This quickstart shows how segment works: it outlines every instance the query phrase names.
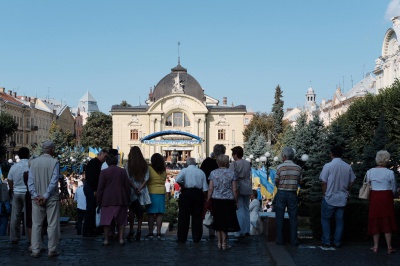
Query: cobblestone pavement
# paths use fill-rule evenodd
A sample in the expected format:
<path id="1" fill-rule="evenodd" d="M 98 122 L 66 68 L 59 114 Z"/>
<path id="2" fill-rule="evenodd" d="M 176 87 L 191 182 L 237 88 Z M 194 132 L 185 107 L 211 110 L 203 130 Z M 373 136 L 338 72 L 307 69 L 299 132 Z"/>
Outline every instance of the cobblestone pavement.
<path id="1" fill-rule="evenodd" d="M 90 238 L 83 238 L 74 234 L 74 230 L 64 228 L 61 234 L 62 238 L 59 246 L 60 256 L 53 258 L 48 258 L 47 251 L 43 252 L 39 258 L 32 258 L 28 249 L 28 242 L 24 239 L 17 244 L 12 245 L 6 237 L 0 237 L 0 265 L 115 265 L 180 265 L 272 265 L 271 260 L 268 256 L 266 244 L 265 240 L 263 236 L 251 236 L 238 240 L 230 239 L 233 248 L 225 251 L 221 251 L 217 249 L 217 241 L 205 239 L 196 244 L 189 240 L 184 244 L 175 243 L 176 236 L 168 233 L 159 240 L 144 240 L 137 242 L 127 242 L 125 246 L 120 246 L 117 240 L 111 240 L 109 246 L 102 246 L 102 237 Z M 143 230 L 143 235 L 148 234 Z"/>
<path id="2" fill-rule="evenodd" d="M 345 243 L 340 249 L 324 250 L 322 249 L 315 240 L 311 240 L 301 243 L 303 244 L 298 247 L 285 246 L 286 251 L 288 252 L 297 266 L 330 265 L 337 265 L 344 266 L 349 265 L 353 266 L 360 265 L 377 265 L 381 266 L 386 265 L 400 265 L 400 253 L 399 246 L 394 243 L 394 247 L 399 251 L 393 254 L 387 254 L 387 250 L 386 245 L 382 242 L 378 253 L 373 253 L 370 249 L 372 246 L 372 242 L 361 242 Z"/>

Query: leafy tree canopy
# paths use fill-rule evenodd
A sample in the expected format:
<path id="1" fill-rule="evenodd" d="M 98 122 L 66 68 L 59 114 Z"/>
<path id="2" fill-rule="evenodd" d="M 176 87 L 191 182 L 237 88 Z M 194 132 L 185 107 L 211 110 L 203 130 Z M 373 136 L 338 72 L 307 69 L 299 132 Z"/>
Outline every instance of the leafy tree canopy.
<path id="1" fill-rule="evenodd" d="M 87 122 L 83 127 L 81 142 L 82 146 L 87 147 L 85 148 L 91 147 L 106 148 L 108 149 L 112 147 L 112 119 L 111 115 L 107 115 L 101 112 L 94 112 L 88 117 Z"/>
<path id="2" fill-rule="evenodd" d="M 12 116 L 2 111 L 0 113 L 0 158 L 4 158 L 4 157 L 6 153 L 6 148 L 5 143 L 7 139 L 7 137 L 11 135 L 18 129 L 18 125 L 14 120 Z"/>

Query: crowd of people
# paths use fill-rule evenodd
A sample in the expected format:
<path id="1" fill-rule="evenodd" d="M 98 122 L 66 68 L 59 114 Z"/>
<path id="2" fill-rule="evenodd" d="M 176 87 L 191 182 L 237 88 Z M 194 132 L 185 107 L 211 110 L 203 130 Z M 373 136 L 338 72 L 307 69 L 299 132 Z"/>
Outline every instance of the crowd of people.
<path id="1" fill-rule="evenodd" d="M 302 167 L 294 163 L 294 149 L 284 146 L 281 156 L 283 162 L 277 166 L 275 179 L 277 192 L 273 200 L 262 198 L 260 188 L 253 189 L 251 174 L 251 164 L 243 159 L 244 151 L 241 146 L 231 148 L 232 162 L 226 154 L 226 146 L 217 143 L 214 147 L 212 154 L 198 167 L 195 158 L 186 158 L 186 167 L 182 168 L 176 176 L 167 174 L 167 165 L 163 156 L 158 153 L 152 155 L 148 165 L 139 147 L 131 147 L 124 169 L 118 166 L 118 151 L 114 149 L 100 151 L 97 156 L 88 162 L 83 179 L 73 176 L 69 178 L 71 195 L 77 203 L 77 234 L 87 237 L 93 237 L 104 234 L 103 246 L 110 245 L 109 237 L 116 233 L 120 245 L 124 245 L 126 240 L 141 241 L 144 212 L 148 218 L 148 234 L 144 237 L 161 239 L 161 228 L 167 201 L 173 197 L 179 200 L 177 243 L 183 243 L 187 241 L 190 226 L 194 244 L 200 241 L 203 235 L 203 220 L 205 212 L 209 209 L 213 216 L 213 222 L 208 229 L 209 238 L 217 238 L 217 249 L 226 250 L 231 248 L 228 239 L 228 232 L 239 238 L 261 233 L 259 211 L 275 212 L 277 236 L 276 244 L 284 245 L 283 225 L 285 213 L 289 215 L 290 231 L 290 245 L 295 246 L 299 245 L 298 233 L 298 192 L 302 179 Z M 11 167 L 8 176 L 9 189 L 12 193 L 10 232 L 10 242 L 16 245 L 21 238 L 21 225 L 22 213 L 25 205 L 25 223 L 32 257 L 37 258 L 43 250 L 43 232 L 47 230 L 48 242 L 48 257 L 54 257 L 59 255 L 57 248 L 60 237 L 60 227 L 59 162 L 54 158 L 55 146 L 52 141 L 45 141 L 42 145 L 42 156 L 29 160 L 29 149 L 23 147 L 18 152 L 21 161 Z M 323 168 L 320 174 L 323 194 L 321 208 L 322 246 L 341 247 L 344 224 L 344 211 L 355 176 L 350 165 L 341 160 L 343 151 L 338 145 L 330 149 L 331 160 Z M 374 245 L 371 250 L 378 253 L 379 234 L 385 234 L 388 254 L 396 252 L 391 243 L 391 233 L 397 229 L 394 212 L 393 195 L 398 192 L 393 171 L 386 168 L 391 155 L 386 151 L 378 151 L 376 158 L 377 167 L 370 169 L 366 175 L 366 182 L 370 183 L 372 188 L 370 197 L 368 233 L 373 236 Z M 333 216 L 336 221 L 336 228 L 332 239 L 330 221 Z M 125 235 L 125 228 L 129 223 L 129 232 Z M 137 221 L 136 234 L 134 230 L 135 217 Z"/>

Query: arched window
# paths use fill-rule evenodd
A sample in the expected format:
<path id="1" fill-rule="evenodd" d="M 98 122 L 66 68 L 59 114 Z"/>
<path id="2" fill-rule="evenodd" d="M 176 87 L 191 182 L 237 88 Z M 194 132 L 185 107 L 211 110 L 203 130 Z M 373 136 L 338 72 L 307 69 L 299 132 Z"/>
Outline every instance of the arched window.
<path id="1" fill-rule="evenodd" d="M 165 122 L 165 126 L 180 127 L 189 127 L 190 125 L 190 121 L 188 115 L 184 114 L 186 113 L 179 112 L 175 112 L 173 113 L 172 113 L 167 117 Z"/>

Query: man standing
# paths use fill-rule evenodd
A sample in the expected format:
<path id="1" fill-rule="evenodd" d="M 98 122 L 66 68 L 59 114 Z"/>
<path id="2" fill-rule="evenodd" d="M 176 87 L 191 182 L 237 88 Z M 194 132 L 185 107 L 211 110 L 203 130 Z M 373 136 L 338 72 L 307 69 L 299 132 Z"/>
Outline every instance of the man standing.
<path id="1" fill-rule="evenodd" d="M 278 191 L 275 197 L 276 204 L 275 207 L 276 216 L 277 236 L 276 244 L 283 245 L 284 241 L 283 234 L 283 229 L 285 209 L 287 208 L 290 224 L 290 240 L 292 246 L 296 246 L 299 244 L 297 236 L 298 222 L 298 199 L 297 192 L 299 184 L 301 180 L 301 175 L 302 169 L 292 161 L 294 157 L 294 150 L 289 147 L 284 147 L 282 151 L 282 156 L 283 164 L 278 165 L 275 180 Z"/>
<path id="2" fill-rule="evenodd" d="M 21 147 L 18 151 L 18 155 L 20 159 L 19 163 L 13 165 L 10 170 L 8 176 L 9 190 L 13 191 L 12 208 L 10 227 L 10 239 L 13 244 L 17 244 L 20 238 L 20 234 L 21 220 L 22 213 L 25 203 L 25 195 L 27 190 L 26 186 L 24 182 L 24 173 L 29 171 L 28 161 L 29 157 L 29 149 L 25 147 Z"/>
<path id="3" fill-rule="evenodd" d="M 250 235 L 250 214 L 249 210 L 250 200 L 250 196 L 252 193 L 251 168 L 250 163 L 246 160 L 242 159 L 244 151 L 242 147 L 238 146 L 231 149 L 232 153 L 232 157 L 235 161 L 230 164 L 229 169 L 233 170 L 238 178 L 237 182 L 238 186 L 238 208 L 236 212 L 238 221 L 240 226 L 240 232 L 236 232 L 235 235 L 237 237 Z"/>
<path id="4" fill-rule="evenodd" d="M 32 249 L 31 257 L 38 258 L 41 247 L 42 237 L 41 239 L 42 224 L 45 217 L 47 216 L 47 220 L 48 226 L 47 230 L 48 238 L 48 256 L 53 257 L 58 256 L 57 246 L 59 242 L 60 234 L 59 218 L 60 216 L 60 206 L 58 185 L 59 173 L 59 162 L 53 157 L 55 154 L 55 144 L 51 141 L 48 140 L 42 143 L 42 155 L 30 162 L 30 167 L 28 181 L 28 186 L 32 201 L 32 237 L 31 241 Z"/>
<path id="5" fill-rule="evenodd" d="M 108 151 L 103 149 L 99 152 L 97 156 L 89 161 L 86 167 L 84 188 L 83 188 L 86 199 L 86 212 L 84 221 L 83 232 L 83 237 L 95 237 L 96 235 L 95 228 L 96 230 L 96 193 L 99 181 L 99 178 L 103 162 L 105 161 Z"/>
<path id="6" fill-rule="evenodd" d="M 202 216 L 205 198 L 205 194 L 208 190 L 208 186 L 206 181 L 206 177 L 203 171 L 197 168 L 195 158 L 188 158 L 186 161 L 187 167 L 180 171 L 176 178 L 176 182 L 180 184 L 181 188 L 181 193 L 179 197 L 178 232 L 177 231 L 178 238 L 178 242 L 182 243 L 186 242 L 189 229 L 190 217 L 192 218 L 192 234 L 193 242 L 196 243 L 200 242 L 202 235 L 203 226 L 202 221 Z"/>
<path id="7" fill-rule="evenodd" d="M 331 162 L 324 165 L 323 169 L 320 175 L 320 179 L 322 182 L 322 186 L 323 196 L 321 208 L 321 221 L 323 233 L 322 240 L 322 245 L 327 246 L 331 246 L 330 235 L 330 219 L 334 214 L 336 222 L 336 227 L 334 235 L 333 243 L 335 247 L 341 247 L 341 241 L 344 225 L 344 207 L 346 206 L 349 193 L 348 193 L 355 179 L 355 176 L 350 165 L 346 163 L 341 159 L 343 152 L 341 146 L 335 146 L 330 149 Z"/>

